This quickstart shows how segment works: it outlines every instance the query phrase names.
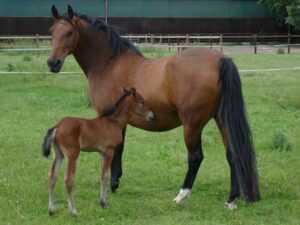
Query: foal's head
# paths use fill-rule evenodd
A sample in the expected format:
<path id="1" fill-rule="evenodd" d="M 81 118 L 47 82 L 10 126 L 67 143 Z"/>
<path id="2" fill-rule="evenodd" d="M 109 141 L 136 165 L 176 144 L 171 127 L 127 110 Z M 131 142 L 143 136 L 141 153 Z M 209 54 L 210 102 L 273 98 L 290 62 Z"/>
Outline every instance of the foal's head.
<path id="1" fill-rule="evenodd" d="M 124 108 L 128 114 L 129 118 L 132 116 L 138 116 L 143 117 L 146 122 L 150 122 L 154 120 L 154 114 L 146 103 L 142 96 L 137 92 L 135 88 L 131 88 L 130 90 L 123 89 L 123 94 L 115 104 L 103 113 L 102 114 L 101 116 L 104 117 L 108 116 L 112 116 L 116 114 L 120 114 L 120 111 L 125 112 Z"/>

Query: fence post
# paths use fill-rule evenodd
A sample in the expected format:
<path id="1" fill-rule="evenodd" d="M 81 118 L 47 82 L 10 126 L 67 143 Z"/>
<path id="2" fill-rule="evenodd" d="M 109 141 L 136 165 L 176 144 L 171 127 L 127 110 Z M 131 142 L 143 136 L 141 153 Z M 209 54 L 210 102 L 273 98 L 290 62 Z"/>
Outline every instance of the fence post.
<path id="1" fill-rule="evenodd" d="M 288 54 L 290 54 L 290 41 L 291 37 L 290 33 L 288 33 Z"/>
<path id="2" fill-rule="evenodd" d="M 188 48 L 189 42 L 189 36 L 190 35 L 186 34 L 186 41 L 185 45 L 186 43 L 186 48 Z"/>
<path id="3" fill-rule="evenodd" d="M 254 54 L 257 54 L 257 34 L 255 34 L 254 37 Z"/>
<path id="4" fill-rule="evenodd" d="M 212 49 L 212 36 L 213 35 L 209 34 L 210 40 L 210 49 Z"/>
<path id="5" fill-rule="evenodd" d="M 154 45 L 154 38 L 152 33 L 151 36 L 151 44 Z"/>
<path id="6" fill-rule="evenodd" d="M 169 53 L 171 49 L 170 48 L 170 38 L 168 38 L 168 43 L 169 49 L 168 47 L 169 51 Z"/>
<path id="7" fill-rule="evenodd" d="M 179 52 L 180 51 L 179 42 L 179 38 L 177 38 L 177 51 Z"/>
<path id="8" fill-rule="evenodd" d="M 36 34 L 36 48 L 39 48 L 39 34 Z"/>
<path id="9" fill-rule="evenodd" d="M 220 34 L 220 48 L 222 54 L 223 52 L 223 34 Z"/>

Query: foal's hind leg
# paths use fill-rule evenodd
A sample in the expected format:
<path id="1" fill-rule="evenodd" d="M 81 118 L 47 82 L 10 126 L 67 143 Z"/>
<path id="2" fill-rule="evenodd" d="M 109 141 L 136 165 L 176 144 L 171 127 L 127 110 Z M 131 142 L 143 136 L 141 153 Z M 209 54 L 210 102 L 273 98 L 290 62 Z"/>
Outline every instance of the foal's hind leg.
<path id="1" fill-rule="evenodd" d="M 48 211 L 49 215 L 53 215 L 55 209 L 54 206 L 54 190 L 57 179 L 57 173 L 62 163 L 64 157 L 62 153 L 58 147 L 54 144 L 55 154 L 55 158 L 53 162 L 53 164 L 50 171 L 49 172 L 48 178 L 49 188 L 49 202 Z"/>
<path id="2" fill-rule="evenodd" d="M 201 139 L 202 128 L 185 125 L 184 126 L 184 136 L 186 145 L 188 152 L 188 170 L 183 184 L 178 195 L 177 196 L 173 201 L 177 203 L 181 203 L 183 200 L 189 196 L 191 190 L 201 163 L 204 157 L 202 150 Z"/>
<path id="3" fill-rule="evenodd" d="M 235 160 L 234 155 L 233 155 L 231 150 L 230 150 L 228 138 L 225 126 L 223 125 L 216 119 L 216 122 L 218 126 L 221 133 L 223 142 L 226 149 L 226 155 L 228 163 L 230 167 L 230 176 L 231 184 L 230 195 L 228 201 L 224 205 L 230 209 L 232 209 L 237 208 L 236 203 L 240 196 L 240 188 L 236 171 L 235 166 Z"/>
<path id="4" fill-rule="evenodd" d="M 67 190 L 68 196 L 68 200 L 70 212 L 71 216 L 77 216 L 77 211 L 75 207 L 74 197 L 73 192 L 74 181 L 74 177 L 76 169 L 76 162 L 79 155 L 79 149 L 74 149 L 73 153 L 72 155 L 68 155 L 68 161 L 67 170 L 65 176 L 65 183 Z M 71 152 L 70 150 L 69 152 Z"/>

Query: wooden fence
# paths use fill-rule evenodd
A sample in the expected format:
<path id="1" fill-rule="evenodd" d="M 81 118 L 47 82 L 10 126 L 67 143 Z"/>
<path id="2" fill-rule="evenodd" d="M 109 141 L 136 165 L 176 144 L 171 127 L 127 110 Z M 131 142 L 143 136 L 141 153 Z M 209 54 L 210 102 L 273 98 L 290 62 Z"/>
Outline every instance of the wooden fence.
<path id="1" fill-rule="evenodd" d="M 233 35 L 204 35 L 206 36 L 198 35 L 156 35 L 150 34 L 152 35 L 127 35 L 121 36 L 130 40 L 135 44 L 142 47 L 149 47 L 166 48 L 170 51 L 172 49 L 176 49 L 178 52 L 186 48 L 200 47 L 219 48 L 222 53 L 225 46 L 248 46 L 249 49 L 252 49 L 254 54 L 258 54 L 258 46 L 273 46 L 275 45 L 281 48 L 287 48 L 287 53 L 291 53 L 291 47 L 299 48 L 298 47 L 300 44 L 300 35 L 293 35 L 289 34 L 281 35 L 256 35 L 258 34 L 241 36 Z M 50 48 L 50 46 L 43 46 L 40 44 L 44 40 L 51 40 L 51 36 L 44 36 L 36 35 L 34 36 L 0 36 L 0 51 L 7 49 L 12 49 L 12 46 L 15 40 L 32 40 L 35 44 L 35 48 L 47 47 Z M 5 42 L 5 46 L 1 45 Z"/>

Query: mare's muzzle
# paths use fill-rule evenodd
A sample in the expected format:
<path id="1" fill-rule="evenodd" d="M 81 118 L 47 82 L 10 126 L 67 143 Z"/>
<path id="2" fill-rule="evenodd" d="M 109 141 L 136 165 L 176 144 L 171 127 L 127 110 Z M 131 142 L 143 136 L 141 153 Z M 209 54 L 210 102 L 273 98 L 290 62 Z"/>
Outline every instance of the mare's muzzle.
<path id="1" fill-rule="evenodd" d="M 63 60 L 57 59 L 48 59 L 47 62 L 47 64 L 51 72 L 56 73 L 58 73 L 60 71 L 63 64 Z"/>

